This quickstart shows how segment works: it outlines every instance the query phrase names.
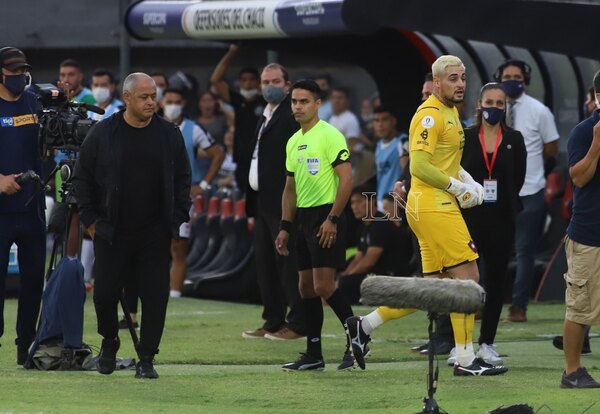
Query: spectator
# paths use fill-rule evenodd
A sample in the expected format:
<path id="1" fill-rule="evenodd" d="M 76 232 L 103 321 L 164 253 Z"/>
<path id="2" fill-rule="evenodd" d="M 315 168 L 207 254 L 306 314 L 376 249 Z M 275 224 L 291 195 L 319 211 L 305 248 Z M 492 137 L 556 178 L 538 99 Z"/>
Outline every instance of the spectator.
<path id="1" fill-rule="evenodd" d="M 427 73 L 424 78 L 424 82 L 422 88 L 422 93 L 421 102 L 423 102 L 429 98 L 433 93 L 433 76 L 431 73 Z"/>
<path id="2" fill-rule="evenodd" d="M 192 173 L 190 195 L 191 199 L 211 190 L 210 184 L 218 172 L 224 159 L 224 154 L 221 146 L 216 144 L 210 135 L 192 120 L 183 116 L 183 110 L 185 103 L 183 93 L 177 89 L 167 88 L 164 92 L 163 99 L 160 104 L 164 113 L 164 118 L 174 123 L 179 129 L 183 137 Z M 189 244 L 190 229 L 191 223 L 187 222 L 180 226 L 178 237 L 173 238 L 171 242 L 171 252 L 172 262 L 170 276 L 170 297 L 180 297 L 187 270 L 187 264 L 186 260 Z M 209 158 L 210 164 L 206 175 L 202 175 L 196 164 L 197 160 L 196 149 L 202 150 Z"/>
<path id="3" fill-rule="evenodd" d="M 61 82 L 57 85 L 64 89 L 70 99 L 76 102 L 81 102 L 89 104 L 96 104 L 96 101 L 90 89 L 83 86 L 84 74 L 83 76 L 82 68 L 79 62 L 73 59 L 67 59 L 60 63 L 59 78 Z"/>
<path id="4" fill-rule="evenodd" d="M 600 225 L 598 219 L 600 215 L 600 174 L 597 168 L 600 160 L 600 111 L 596 108 L 591 116 L 576 126 L 571 132 L 568 142 L 568 157 L 569 173 L 574 185 L 573 213 L 567 231 L 565 246 L 568 268 L 565 277 L 567 287 L 565 296 L 566 308 L 563 336 L 564 340 L 565 367 L 560 384 L 561 388 L 600 388 L 600 383 L 594 380 L 581 363 L 580 356 L 583 346 L 587 326 L 600 323 L 600 297 L 598 279 L 600 275 Z M 600 72 L 596 72 L 593 80 L 596 104 L 600 96 Z"/>
<path id="5" fill-rule="evenodd" d="M 356 115 L 349 110 L 350 106 L 349 91 L 345 88 L 333 88 L 331 94 L 332 115 L 328 122 L 342 133 L 346 137 L 351 153 L 351 163 L 353 171 L 354 182 L 359 185 L 374 175 L 374 154 L 370 151 L 366 151 L 365 148 L 369 148 L 373 144 L 361 133 L 360 124 Z"/>
<path id="6" fill-rule="evenodd" d="M 504 122 L 506 103 L 506 95 L 500 83 L 488 83 L 481 88 L 475 125 L 465 130 L 465 143 L 461 165 L 478 182 L 483 184 L 485 193 L 483 204 L 475 208 L 462 210 L 467 226 L 483 262 L 478 260 L 479 267 L 485 276 L 483 283 L 486 293 L 486 299 L 481 320 L 478 356 L 488 363 L 494 365 L 503 363 L 495 347 L 495 337 L 502 309 L 508 264 L 513 248 L 516 216 L 522 208 L 518 194 L 524 182 L 527 154 L 521 133 L 506 126 Z"/>
<path id="7" fill-rule="evenodd" d="M 237 189 L 237 183 L 235 180 L 235 173 L 237 166 L 233 159 L 233 138 L 234 136 L 233 127 L 226 132 L 224 137 L 225 151 L 225 157 L 217 178 L 218 188 L 230 191 Z"/>
<path id="8" fill-rule="evenodd" d="M 300 127 L 292 116 L 291 99 L 289 95 L 290 83 L 287 71 L 280 64 L 268 64 L 261 73 L 262 95 L 268 103 L 263 112 L 263 121 L 257 130 L 252 142 L 253 154 L 245 175 L 248 183 L 247 192 L 247 215 L 255 217 L 254 232 L 254 247 L 259 287 L 263 304 L 263 326 L 257 329 L 243 332 L 245 338 L 264 338 L 276 340 L 292 340 L 304 337 L 306 333 L 305 321 L 298 286 L 298 275 L 296 271 L 296 255 L 285 256 L 277 255 L 275 248 L 275 240 L 278 234 L 281 214 L 281 199 L 285 184 L 285 176 L 286 146 L 289 139 Z M 292 241 L 295 235 L 292 231 Z"/>
<path id="9" fill-rule="evenodd" d="M 319 118 L 323 120 L 328 122 L 333 114 L 331 105 L 330 96 L 332 80 L 330 74 L 325 73 L 315 76 L 314 80 L 319 86 L 321 90 L 321 97 L 322 101 L 321 105 L 319 109 Z"/>
<path id="10" fill-rule="evenodd" d="M 349 200 L 355 218 L 361 220 L 360 237 L 357 253 L 345 269 L 337 278 L 339 287 L 351 304 L 358 304 L 360 297 L 360 285 L 368 273 L 373 273 L 379 275 L 407 276 L 411 274 L 410 262 L 412 255 L 412 241 L 406 225 L 397 226 L 382 212 L 377 209 L 377 200 L 372 192 L 370 193 L 359 187 L 354 189 Z M 401 220 L 396 222 L 402 224 Z"/>
<path id="11" fill-rule="evenodd" d="M 544 163 L 553 160 L 558 150 L 559 135 L 551 111 L 539 101 L 526 94 L 525 90 L 531 79 L 531 67 L 525 62 L 518 60 L 508 60 L 499 66 L 494 76 L 497 81 L 502 83 L 508 98 L 506 117 L 507 125 L 523 134 L 527 151 L 527 165 L 524 183 L 519 194 L 524 208 L 517 217 L 515 240 L 517 259 L 516 275 L 512 295 L 512 305 L 506 320 L 513 322 L 525 322 L 527 318 L 526 313 L 535 274 L 534 269 L 535 252 L 540 238 L 545 216 L 544 190 L 545 184 Z"/>
<path id="12" fill-rule="evenodd" d="M 34 202 L 28 203 L 29 199 L 35 195 L 35 187 L 34 183 L 20 185 L 14 180 L 22 173 L 32 169 L 41 176 L 42 163 L 39 156 L 38 145 L 39 126 L 35 112 L 37 97 L 25 89 L 29 77 L 28 70 L 32 68 L 27 62 L 23 51 L 13 47 L 5 47 L 0 50 L 0 117 L 3 121 L 0 130 L 0 206 L 0 245 L 2 249 L 0 256 L 0 338 L 4 333 L 4 299 L 10 247 L 15 242 L 18 247 L 20 282 L 16 330 L 17 364 L 22 365 L 26 362 L 29 347 L 34 340 L 43 287 L 46 246 L 45 217 L 43 211 L 43 197 L 38 197 Z"/>
<path id="13" fill-rule="evenodd" d="M 217 95 L 209 90 L 206 90 L 199 95 L 198 106 L 199 115 L 197 119 L 198 123 L 206 130 L 208 131 L 215 142 L 216 143 L 224 147 L 224 138 L 226 131 L 234 126 L 234 113 L 224 108 L 223 107 Z"/>
<path id="14" fill-rule="evenodd" d="M 590 87 L 587 94 L 586 95 L 586 101 L 584 102 L 583 109 L 584 119 L 590 117 L 597 108 L 597 105 L 595 97 L 594 86 Z"/>
<path id="15" fill-rule="evenodd" d="M 165 73 L 159 72 L 154 72 L 150 75 L 155 82 L 156 86 L 156 102 L 161 102 L 164 94 L 164 90 L 169 87 L 168 79 Z M 162 111 L 161 105 L 156 105 L 157 111 Z M 162 112 L 158 114 L 162 116 Z"/>
<path id="16" fill-rule="evenodd" d="M 265 107 L 266 103 L 261 94 L 260 87 L 260 77 L 258 71 L 253 68 L 243 68 L 239 74 L 239 92 L 232 90 L 225 81 L 224 77 L 232 61 L 240 49 L 240 45 L 232 44 L 227 52 L 215 68 L 211 77 L 211 82 L 218 95 L 224 102 L 232 105 L 235 110 L 234 161 L 237 165 L 236 174 L 236 181 L 241 191 L 246 193 L 247 176 L 243 176 L 249 169 L 249 160 L 248 156 L 253 150 L 252 143 L 255 137 L 255 130 Z"/>
<path id="17" fill-rule="evenodd" d="M 92 95 L 93 95 L 97 105 L 105 111 L 103 115 L 88 111 L 88 117 L 95 120 L 101 120 L 107 118 L 124 107 L 123 102 L 115 97 L 115 93 L 117 84 L 115 81 L 114 75 L 109 71 L 105 69 L 96 69 L 92 75 Z"/>
<path id="18" fill-rule="evenodd" d="M 383 197 L 390 192 L 391 192 L 395 183 L 401 176 L 403 170 L 408 162 L 408 153 L 403 153 L 403 147 L 408 139 L 408 134 L 397 132 L 397 119 L 390 109 L 384 106 L 380 106 L 374 109 L 374 129 L 375 135 L 379 140 L 376 145 L 375 154 L 375 160 L 377 168 L 377 204 L 380 211 L 383 207 Z"/>

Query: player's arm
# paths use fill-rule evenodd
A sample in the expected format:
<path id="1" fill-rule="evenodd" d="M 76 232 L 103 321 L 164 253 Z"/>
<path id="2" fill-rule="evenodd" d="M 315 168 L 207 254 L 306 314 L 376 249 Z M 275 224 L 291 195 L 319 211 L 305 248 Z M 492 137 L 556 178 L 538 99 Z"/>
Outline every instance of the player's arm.
<path id="1" fill-rule="evenodd" d="M 412 176 L 417 178 L 429 185 L 435 188 L 444 189 L 448 188 L 450 181 L 450 177 L 446 175 L 443 171 L 436 167 L 431 162 L 432 154 L 421 150 L 416 151 L 412 151 L 410 157 L 411 161 L 410 166 L 410 171 Z"/>
<path id="2" fill-rule="evenodd" d="M 285 256 L 289 256 L 289 251 L 287 246 L 294 219 L 296 214 L 296 202 L 297 200 L 295 180 L 292 172 L 288 172 L 285 185 L 282 196 L 282 216 L 278 235 L 275 242 L 275 246 L 278 254 Z"/>
<path id="3" fill-rule="evenodd" d="M 349 274 L 364 274 L 370 272 L 373 268 L 380 258 L 384 250 L 383 247 L 375 246 L 369 246 L 366 251 L 364 255 L 360 258 L 350 270 Z"/>
<path id="4" fill-rule="evenodd" d="M 362 258 L 363 257 L 363 253 L 361 251 L 357 250 L 352 260 L 341 274 L 344 275 L 348 275 L 352 274 L 352 270 Z"/>
<path id="5" fill-rule="evenodd" d="M 229 87 L 227 83 L 224 79 L 225 74 L 235 56 L 237 55 L 240 46 L 236 44 L 231 44 L 228 51 L 219 62 L 216 66 L 211 76 L 211 83 L 215 88 L 218 94 L 224 102 L 230 102 L 230 98 Z"/>
<path id="6" fill-rule="evenodd" d="M 598 163 L 600 159 L 600 121 L 593 127 L 593 139 L 591 145 L 583 158 L 582 158 L 569 168 L 569 173 L 572 179 L 574 185 L 580 188 L 584 187 L 593 178 L 596 173 Z M 568 145 L 570 162 L 574 155 L 577 156 L 577 149 L 573 147 L 577 144 L 575 139 L 569 139 Z"/>

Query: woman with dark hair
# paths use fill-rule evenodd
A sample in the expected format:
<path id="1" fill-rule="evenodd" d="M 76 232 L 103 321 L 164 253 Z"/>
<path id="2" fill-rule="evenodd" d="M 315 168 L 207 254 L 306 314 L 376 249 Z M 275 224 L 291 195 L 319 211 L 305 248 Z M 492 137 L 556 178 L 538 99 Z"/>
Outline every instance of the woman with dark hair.
<path id="1" fill-rule="evenodd" d="M 225 149 L 224 137 L 229 128 L 233 128 L 234 116 L 232 112 L 223 108 L 222 103 L 217 96 L 211 90 L 206 90 L 199 95 L 198 106 L 199 115 L 197 119 L 198 124 L 206 131 L 207 131 L 217 144 L 221 145 Z M 208 170 L 210 163 L 210 159 L 199 149 L 198 154 L 200 168 L 204 176 Z"/>
<path id="2" fill-rule="evenodd" d="M 462 211 L 470 233 L 473 238 L 480 257 L 479 261 L 480 273 L 484 275 L 483 282 L 487 294 L 486 301 L 482 316 L 479 343 L 480 347 L 477 356 L 494 365 L 503 363 L 494 346 L 496 333 L 503 304 L 504 290 L 509 259 L 513 250 L 516 215 L 522 208 L 518 194 L 523 184 L 525 177 L 527 154 L 522 134 L 505 125 L 506 95 L 500 83 L 488 83 L 481 88 L 477 108 L 476 121 L 473 126 L 465 130 L 465 144 L 461 165 L 478 182 L 484 186 L 484 203 L 480 206 Z"/>

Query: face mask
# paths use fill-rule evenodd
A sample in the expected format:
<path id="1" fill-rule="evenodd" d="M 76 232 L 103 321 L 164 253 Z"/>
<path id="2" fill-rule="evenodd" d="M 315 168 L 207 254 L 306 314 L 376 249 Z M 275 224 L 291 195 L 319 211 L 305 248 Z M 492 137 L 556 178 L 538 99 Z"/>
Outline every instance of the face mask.
<path id="1" fill-rule="evenodd" d="M 261 91 L 264 99 L 269 103 L 274 104 L 278 104 L 284 99 L 285 95 L 285 91 L 283 88 L 272 86 L 274 85 L 269 85 Z"/>
<path id="2" fill-rule="evenodd" d="M 4 75 L 4 80 L 3 84 L 9 92 L 15 96 L 18 96 L 22 94 L 27 84 L 27 74 L 21 74 L 19 75 Z"/>
<path id="3" fill-rule="evenodd" d="M 524 83 L 523 81 L 515 80 L 509 80 L 507 81 L 503 81 L 502 84 L 504 90 L 508 97 L 512 98 L 516 98 L 521 95 L 521 94 L 524 90 Z"/>
<path id="4" fill-rule="evenodd" d="M 502 109 L 495 107 L 482 107 L 481 109 L 482 117 L 486 122 L 492 125 L 495 125 L 503 119 L 505 113 Z"/>
<path id="5" fill-rule="evenodd" d="M 157 87 L 156 90 L 156 101 L 159 102 L 162 100 L 164 91 L 164 88 L 160 87 Z"/>
<path id="6" fill-rule="evenodd" d="M 163 109 L 164 113 L 164 117 L 171 121 L 173 121 L 177 120 L 181 116 L 182 110 L 182 106 L 177 104 L 166 104 Z"/>
<path id="7" fill-rule="evenodd" d="M 111 95 L 110 89 L 105 87 L 99 87 L 92 89 L 92 93 L 97 103 L 102 104 L 106 102 L 110 99 Z"/>
<path id="8" fill-rule="evenodd" d="M 259 94 L 259 90 L 255 89 L 240 89 L 240 93 L 245 99 L 249 100 L 255 97 Z"/>

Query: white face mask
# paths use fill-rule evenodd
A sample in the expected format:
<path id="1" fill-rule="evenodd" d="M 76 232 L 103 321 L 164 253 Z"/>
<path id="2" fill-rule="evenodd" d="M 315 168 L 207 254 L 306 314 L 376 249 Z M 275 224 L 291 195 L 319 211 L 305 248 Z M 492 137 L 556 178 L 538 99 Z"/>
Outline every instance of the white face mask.
<path id="1" fill-rule="evenodd" d="M 157 87 L 156 90 L 156 102 L 160 102 L 162 100 L 164 91 L 164 88 L 160 87 Z"/>
<path id="2" fill-rule="evenodd" d="M 240 94 L 246 99 L 251 99 L 258 95 L 261 92 L 257 89 L 240 89 Z"/>
<path id="3" fill-rule="evenodd" d="M 168 104 L 164 106 L 163 111 L 164 117 L 171 121 L 173 121 L 177 120 L 181 116 L 182 110 L 182 105 L 176 104 Z"/>
<path id="4" fill-rule="evenodd" d="M 93 89 L 92 88 L 92 93 L 97 103 L 102 104 L 106 102 L 110 99 L 111 95 L 110 89 L 105 87 L 97 87 Z"/>

